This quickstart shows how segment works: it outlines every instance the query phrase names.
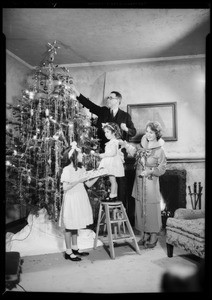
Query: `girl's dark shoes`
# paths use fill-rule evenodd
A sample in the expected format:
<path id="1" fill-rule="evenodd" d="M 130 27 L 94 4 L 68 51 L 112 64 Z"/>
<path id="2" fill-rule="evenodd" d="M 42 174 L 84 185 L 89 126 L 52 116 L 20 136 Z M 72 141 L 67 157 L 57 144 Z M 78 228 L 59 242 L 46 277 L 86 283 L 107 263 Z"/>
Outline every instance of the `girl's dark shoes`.
<path id="1" fill-rule="evenodd" d="M 74 250 L 72 249 L 73 254 L 81 256 L 87 256 L 90 254 L 87 252 L 79 252 L 79 250 Z M 81 260 L 81 259 L 80 258 L 80 260 Z"/>
<path id="2" fill-rule="evenodd" d="M 111 197 L 105 199 L 107 200 L 105 201 L 110 202 L 117 202 L 118 200 L 118 198 L 117 197 L 109 198 Z"/>
<path id="3" fill-rule="evenodd" d="M 66 260 L 77 261 L 81 261 L 81 258 L 77 257 L 78 256 L 74 257 L 71 257 L 71 254 L 67 254 L 66 251 L 64 257 Z"/>

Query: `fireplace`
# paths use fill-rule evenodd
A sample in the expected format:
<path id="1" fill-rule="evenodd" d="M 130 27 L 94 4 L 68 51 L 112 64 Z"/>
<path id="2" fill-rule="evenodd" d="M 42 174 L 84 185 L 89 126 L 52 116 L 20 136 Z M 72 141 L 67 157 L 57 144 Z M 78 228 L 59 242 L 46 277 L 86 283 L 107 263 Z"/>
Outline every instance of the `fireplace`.
<path id="1" fill-rule="evenodd" d="M 184 170 L 172 169 L 174 170 L 166 170 L 165 174 L 159 177 L 160 185 L 160 191 L 162 196 L 162 200 L 163 200 L 165 204 L 165 208 L 162 212 L 162 216 L 169 217 L 167 216 L 173 217 L 174 213 L 177 208 L 186 208 L 186 170 L 182 169 Z"/>

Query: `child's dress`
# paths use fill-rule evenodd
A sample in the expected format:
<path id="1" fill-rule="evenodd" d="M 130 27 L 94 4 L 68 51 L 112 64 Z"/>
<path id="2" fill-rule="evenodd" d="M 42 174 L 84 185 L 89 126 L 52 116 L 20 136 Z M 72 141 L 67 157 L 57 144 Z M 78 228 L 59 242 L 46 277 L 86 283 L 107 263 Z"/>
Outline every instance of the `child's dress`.
<path id="1" fill-rule="evenodd" d="M 108 170 L 108 174 L 117 177 L 121 177 L 125 176 L 124 168 L 123 161 L 124 163 L 123 154 L 119 148 L 119 143 L 117 139 L 113 139 L 111 140 L 105 144 L 105 153 L 104 151 L 105 156 L 101 161 L 99 167 L 99 168 L 103 167 L 107 169 Z"/>
<path id="2" fill-rule="evenodd" d="M 79 183 L 72 188 L 64 192 L 63 197 L 63 201 L 60 213 L 59 222 L 59 226 L 64 227 L 67 229 L 83 229 L 88 225 L 93 223 L 93 214 L 89 198 L 87 192 L 85 188 L 84 183 Z M 71 165 L 64 168 L 61 177 L 61 183 L 66 182 L 73 182 L 78 180 L 83 177 L 83 173 L 85 172 L 85 168 L 78 168 L 76 172 L 75 168 Z"/>

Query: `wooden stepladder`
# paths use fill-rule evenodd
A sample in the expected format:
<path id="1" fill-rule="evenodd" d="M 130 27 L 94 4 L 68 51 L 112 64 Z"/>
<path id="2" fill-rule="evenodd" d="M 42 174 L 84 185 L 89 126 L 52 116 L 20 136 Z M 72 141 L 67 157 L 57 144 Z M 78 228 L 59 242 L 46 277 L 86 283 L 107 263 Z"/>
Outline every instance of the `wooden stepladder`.
<path id="1" fill-rule="evenodd" d="M 126 242 L 133 241 L 135 246 L 135 251 L 139 254 L 141 254 L 138 244 L 127 215 L 124 206 L 122 202 L 105 202 L 100 202 L 100 205 L 97 225 L 96 234 L 94 242 L 94 250 L 97 246 L 97 242 L 99 235 L 100 226 L 106 227 L 107 231 L 107 239 L 106 243 L 109 244 L 110 254 L 111 258 L 115 260 L 114 242 Z"/>

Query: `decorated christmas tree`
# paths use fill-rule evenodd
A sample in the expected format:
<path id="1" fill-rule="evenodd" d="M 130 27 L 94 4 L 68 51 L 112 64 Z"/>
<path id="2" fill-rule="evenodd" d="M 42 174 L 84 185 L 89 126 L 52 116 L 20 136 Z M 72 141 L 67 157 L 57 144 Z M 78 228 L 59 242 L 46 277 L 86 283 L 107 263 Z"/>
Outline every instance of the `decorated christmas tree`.
<path id="1" fill-rule="evenodd" d="M 52 44 L 48 43 L 48 49 L 41 63 L 27 78 L 27 87 L 23 91 L 21 97 L 12 105 L 6 107 L 12 112 L 6 122 L 6 208 L 14 204 L 19 204 L 26 207 L 27 212 L 36 213 L 44 207 L 51 218 L 57 221 L 59 216 L 63 193 L 60 178 L 63 166 L 63 151 L 68 148 L 73 141 L 76 141 L 78 146 L 82 148 L 83 156 L 83 164 L 87 170 L 96 169 L 99 163 L 97 157 L 92 154 L 99 151 L 99 142 L 96 136 L 96 128 L 92 120 L 86 114 L 83 107 L 76 99 L 70 88 L 70 84 L 73 83 L 73 79 L 67 68 L 59 68 L 53 63 L 58 47 L 56 41 Z M 92 188 L 88 189 L 88 193 L 94 213 L 94 224 L 96 221 L 98 213 L 99 201 L 105 198 L 109 185 L 108 180 L 101 177 Z"/>

